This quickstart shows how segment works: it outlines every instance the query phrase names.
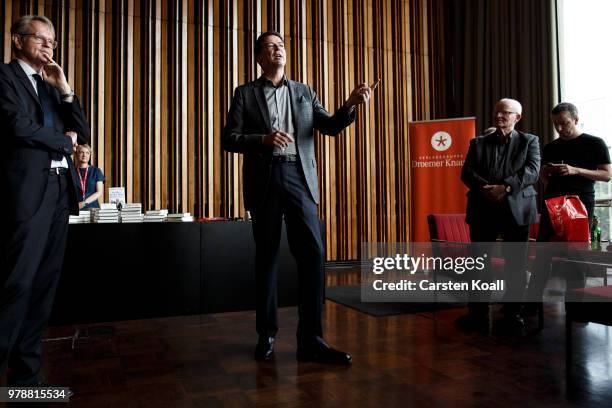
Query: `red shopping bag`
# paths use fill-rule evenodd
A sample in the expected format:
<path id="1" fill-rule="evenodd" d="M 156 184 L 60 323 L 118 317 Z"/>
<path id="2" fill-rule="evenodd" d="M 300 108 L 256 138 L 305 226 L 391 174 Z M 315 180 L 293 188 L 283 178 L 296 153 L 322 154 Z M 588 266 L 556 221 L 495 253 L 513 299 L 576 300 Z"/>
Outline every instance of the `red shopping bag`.
<path id="1" fill-rule="evenodd" d="M 577 195 L 568 195 L 547 199 L 545 202 L 555 235 L 554 240 L 568 242 L 589 242 L 589 222 L 587 210 Z"/>

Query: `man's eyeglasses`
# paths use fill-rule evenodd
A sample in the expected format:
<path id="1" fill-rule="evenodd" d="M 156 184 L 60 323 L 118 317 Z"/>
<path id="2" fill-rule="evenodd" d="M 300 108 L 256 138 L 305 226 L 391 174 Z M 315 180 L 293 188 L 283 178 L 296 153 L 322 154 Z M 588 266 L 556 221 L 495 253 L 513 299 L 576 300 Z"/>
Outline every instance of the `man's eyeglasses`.
<path id="1" fill-rule="evenodd" d="M 518 112 L 508 111 L 496 111 L 495 114 L 501 114 L 503 116 L 507 117 L 513 114 L 518 114 Z"/>
<path id="2" fill-rule="evenodd" d="M 26 37 L 29 36 L 34 37 L 35 41 L 39 44 L 44 44 L 46 43 L 50 48 L 55 49 L 57 48 L 58 42 L 54 40 L 50 39 L 47 38 L 34 33 L 31 33 L 27 34 L 21 34 L 22 37 Z"/>

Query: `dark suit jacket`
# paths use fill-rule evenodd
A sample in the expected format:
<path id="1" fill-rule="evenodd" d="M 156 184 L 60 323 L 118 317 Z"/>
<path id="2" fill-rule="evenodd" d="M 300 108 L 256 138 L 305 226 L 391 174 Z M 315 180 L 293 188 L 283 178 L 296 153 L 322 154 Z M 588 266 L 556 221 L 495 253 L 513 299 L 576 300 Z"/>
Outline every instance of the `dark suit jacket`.
<path id="1" fill-rule="evenodd" d="M 225 150 L 244 154 L 243 171 L 243 188 L 245 207 L 250 210 L 256 208 L 266 194 L 270 176 L 272 149 L 262 143 L 263 137 L 273 131 L 263 90 L 264 79 L 260 78 L 237 88 L 228 114 L 227 121 L 222 137 L 222 145 Z M 324 134 L 335 136 L 354 121 L 356 116 L 355 112 L 342 107 L 332 116 L 321 105 L 314 91 L 308 85 L 288 80 L 296 147 L 298 154 L 300 167 L 303 172 L 312 199 L 318 204 L 319 197 L 314 145 L 314 128 Z"/>
<path id="2" fill-rule="evenodd" d="M 536 192 L 533 186 L 538 180 L 540 165 L 540 152 L 538 138 L 534 135 L 514 130 L 507 148 L 508 159 L 503 170 L 503 183 L 510 186 L 512 190 L 506 198 L 517 225 L 527 225 L 535 222 L 537 214 L 536 197 Z M 490 217 L 497 216 L 494 212 L 499 210 L 499 205 L 493 205 L 483 194 L 482 187 L 487 184 L 493 184 L 490 163 L 494 163 L 495 146 L 498 142 L 498 136 L 496 132 L 485 136 L 479 136 L 471 141 L 468 153 L 462 169 L 461 179 L 469 189 L 466 213 L 466 222 L 471 225 L 477 222 L 490 222 Z"/>
<path id="3" fill-rule="evenodd" d="M 88 143 L 90 132 L 84 115 L 76 98 L 72 103 L 61 102 L 59 92 L 51 86 L 45 85 L 54 103 L 54 128 L 44 127 L 42 108 L 38 97 L 29 79 L 17 61 L 13 60 L 10 64 L 0 64 L 0 126 L 4 147 L 1 157 L 1 173 L 0 177 L 1 189 L 8 194 L 2 204 L 3 216 L 9 220 L 20 221 L 29 219 L 40 207 L 48 181 L 52 152 L 59 153 L 66 157 L 72 178 L 77 177 L 71 158 L 72 150 L 72 143 L 70 138 L 63 134 L 67 131 L 76 131 L 79 144 Z M 69 179 L 70 203 L 71 213 L 78 214 L 78 204 L 73 184 Z"/>

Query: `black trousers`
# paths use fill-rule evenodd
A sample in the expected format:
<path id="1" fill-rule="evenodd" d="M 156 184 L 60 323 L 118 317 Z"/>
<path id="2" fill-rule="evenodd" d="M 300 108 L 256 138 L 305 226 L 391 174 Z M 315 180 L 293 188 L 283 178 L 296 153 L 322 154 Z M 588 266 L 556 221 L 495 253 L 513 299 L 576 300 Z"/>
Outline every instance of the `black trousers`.
<path id="1" fill-rule="evenodd" d="M 503 276 L 506 284 L 506 292 L 503 298 L 514 300 L 506 304 L 506 311 L 511 314 L 520 308 L 520 301 L 524 294 L 527 281 L 526 269 L 527 255 L 527 242 L 529 238 L 529 225 L 517 225 L 508 203 L 502 203 L 496 206 L 496 211 L 482 215 L 482 221 L 470 224 L 470 236 L 476 256 L 480 256 L 484 253 L 491 254 L 494 244 L 499 236 L 506 243 L 512 243 L 511 246 L 502 246 L 502 255 L 505 261 Z M 486 313 L 488 309 L 488 302 L 490 298 L 490 294 L 479 293 L 471 294 L 468 306 L 471 313 Z M 481 279 L 485 282 L 492 281 L 492 271 L 489 257 L 486 261 L 486 266 L 483 272 L 474 278 Z"/>
<path id="2" fill-rule="evenodd" d="M 270 180 L 266 197 L 256 210 L 252 210 L 253 231 L 256 248 L 256 329 L 260 336 L 274 336 L 278 331 L 277 308 L 277 263 L 283 215 L 285 220 L 290 251 L 296 260 L 298 268 L 298 308 L 299 318 L 297 334 L 299 344 L 307 344 L 322 335 L 321 317 L 323 300 L 324 276 L 323 266 L 324 258 L 324 251 L 317 212 L 317 206 L 310 195 L 297 162 L 272 164 Z"/>
<path id="3" fill-rule="evenodd" d="M 8 384 L 19 386 L 31 385 L 40 381 L 39 374 L 41 364 L 42 344 L 42 334 L 47 325 L 52 308 L 64 256 L 68 227 L 69 208 L 68 203 L 68 181 L 66 176 L 51 173 L 41 206 L 31 219 L 18 222 L 11 220 L 2 223 L 8 227 L 2 233 L 2 266 L 0 278 L 0 373 L 8 366 Z"/>

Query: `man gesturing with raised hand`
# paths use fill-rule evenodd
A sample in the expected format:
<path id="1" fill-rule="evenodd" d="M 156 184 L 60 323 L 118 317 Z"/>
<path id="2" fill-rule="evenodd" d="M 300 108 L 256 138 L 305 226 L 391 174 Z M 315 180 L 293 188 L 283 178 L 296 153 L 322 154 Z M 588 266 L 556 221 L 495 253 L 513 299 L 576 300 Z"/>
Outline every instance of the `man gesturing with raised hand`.
<path id="1" fill-rule="evenodd" d="M 270 31 L 259 36 L 255 43 L 255 56 L 263 71 L 261 78 L 236 88 L 222 137 L 223 149 L 244 154 L 243 175 L 245 208 L 251 212 L 256 250 L 256 327 L 259 338 L 255 350 L 255 359 L 259 361 L 272 359 L 277 329 L 277 261 L 283 216 L 286 224 L 290 250 L 297 261 L 299 289 L 298 307 L 299 319 L 297 334 L 297 360 L 333 364 L 351 364 L 351 356 L 329 347 L 323 339 L 321 315 L 322 310 L 324 279 L 323 267 L 324 251 L 317 213 L 319 197 L 314 147 L 314 130 L 329 135 L 336 135 L 353 122 L 356 116 L 355 107 L 368 101 L 373 87 L 363 84 L 357 86 L 343 105 L 332 115 L 321 105 L 314 91 L 307 85 L 290 80 L 285 75 L 286 56 L 283 38 L 279 33 Z"/>

